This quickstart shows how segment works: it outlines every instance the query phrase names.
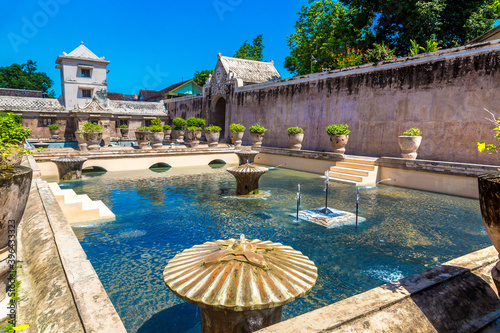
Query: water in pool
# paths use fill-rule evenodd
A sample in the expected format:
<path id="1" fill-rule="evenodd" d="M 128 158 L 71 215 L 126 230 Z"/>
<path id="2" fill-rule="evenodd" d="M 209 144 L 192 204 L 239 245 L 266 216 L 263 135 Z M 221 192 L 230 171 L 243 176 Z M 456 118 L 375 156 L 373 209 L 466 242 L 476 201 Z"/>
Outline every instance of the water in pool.
<path id="1" fill-rule="evenodd" d="M 78 193 L 86 193 L 94 200 L 100 199 L 116 213 L 117 221 L 74 227 L 74 231 L 98 274 L 106 290 L 129 332 L 200 332 L 200 315 L 197 307 L 184 302 L 171 293 L 162 281 L 162 272 L 169 259 L 186 248 L 212 240 L 235 238 L 244 233 L 249 240 L 255 238 L 283 243 L 301 251 L 317 264 L 319 276 L 316 285 L 308 296 L 283 307 L 283 320 L 319 308 L 394 280 L 420 272 L 451 259 L 488 246 L 489 241 L 482 223 L 478 201 L 475 200 L 380 185 L 375 188 L 361 190 L 360 215 L 367 219 L 356 229 L 353 225 L 329 229 L 307 222 L 296 223 L 289 214 L 295 212 L 297 184 L 302 186 L 302 210 L 320 207 L 324 204 L 323 180 L 316 174 L 280 169 L 272 170 L 261 177 L 261 189 L 271 192 L 269 198 L 256 200 L 239 200 L 227 195 L 236 189 L 235 179 L 223 168 L 213 169 L 207 166 L 191 168 L 137 171 L 87 175 L 81 180 L 61 183 L 63 188 L 72 188 Z M 330 207 L 354 213 L 356 193 L 355 186 L 330 182 Z"/>

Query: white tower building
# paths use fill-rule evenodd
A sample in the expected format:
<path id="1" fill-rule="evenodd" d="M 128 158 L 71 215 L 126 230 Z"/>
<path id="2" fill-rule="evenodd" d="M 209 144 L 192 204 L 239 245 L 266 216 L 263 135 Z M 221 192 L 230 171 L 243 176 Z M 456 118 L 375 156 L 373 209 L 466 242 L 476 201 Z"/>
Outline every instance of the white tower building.
<path id="1" fill-rule="evenodd" d="M 69 54 L 65 52 L 57 57 L 56 64 L 56 68 L 60 69 L 61 75 L 62 94 L 63 98 L 62 102 L 67 110 L 75 109 L 77 106 L 81 108 L 90 102 L 95 98 L 102 107 L 108 108 L 107 91 L 107 73 L 109 72 L 106 68 L 110 62 L 106 61 L 104 57 L 99 58 L 82 43 Z"/>

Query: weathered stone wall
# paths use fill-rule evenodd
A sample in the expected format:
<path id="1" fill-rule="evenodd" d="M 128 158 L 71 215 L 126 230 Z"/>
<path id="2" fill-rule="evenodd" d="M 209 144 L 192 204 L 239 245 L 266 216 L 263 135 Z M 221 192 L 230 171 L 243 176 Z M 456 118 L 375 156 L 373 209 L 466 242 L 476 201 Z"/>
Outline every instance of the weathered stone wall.
<path id="1" fill-rule="evenodd" d="M 190 117 L 200 117 L 206 120 L 208 126 L 211 119 L 210 103 L 211 101 L 209 97 L 198 96 L 196 97 L 187 97 L 170 99 L 165 101 L 165 106 L 168 111 L 170 116 L 170 120 L 179 117 L 186 119 Z"/>
<path id="2" fill-rule="evenodd" d="M 335 123 L 348 124 L 352 131 L 346 153 L 358 155 L 400 157 L 398 137 L 407 128 L 418 127 L 424 132 L 418 158 L 431 160 L 489 164 L 500 164 L 500 154 L 478 153 L 476 141 L 493 142 L 493 125 L 484 118 L 489 116 L 484 107 L 500 116 L 500 72 L 500 43 L 488 43 L 477 46 L 461 48 L 389 62 L 378 65 L 367 65 L 347 70 L 315 74 L 263 84 L 237 87 L 233 84 L 226 97 L 226 127 L 231 123 L 240 123 L 248 128 L 257 121 L 270 130 L 265 133 L 264 146 L 288 147 L 287 127 L 300 125 L 305 131 L 303 149 L 322 151 L 331 151 L 329 137 L 325 132 L 326 126 Z M 214 111 L 214 97 L 204 97 L 167 101 L 167 107 L 173 117 L 201 116 L 208 120 Z M 245 145 L 250 143 L 250 137 L 247 130 L 244 140 Z"/>
<path id="3" fill-rule="evenodd" d="M 333 123 L 349 124 L 351 131 L 346 153 L 370 156 L 396 156 L 400 153 L 397 138 L 407 128 L 418 127 L 423 131 L 423 139 L 418 158 L 434 160 L 491 164 L 500 162 L 500 156 L 477 153 L 476 141 L 492 141 L 492 125 L 483 118 L 489 115 L 482 108 L 500 114 L 498 90 L 500 86 L 500 50 L 490 52 L 462 57 L 442 59 L 411 65 L 403 64 L 391 68 L 355 73 L 296 82 L 292 81 L 285 85 L 265 87 L 258 89 L 232 92 L 230 122 L 239 122 L 247 126 L 257 122 L 268 128 L 264 141 L 267 146 L 288 147 L 287 128 L 291 126 L 302 126 L 305 131 L 303 149 L 320 150 L 330 150 L 329 138 L 324 128 Z"/>

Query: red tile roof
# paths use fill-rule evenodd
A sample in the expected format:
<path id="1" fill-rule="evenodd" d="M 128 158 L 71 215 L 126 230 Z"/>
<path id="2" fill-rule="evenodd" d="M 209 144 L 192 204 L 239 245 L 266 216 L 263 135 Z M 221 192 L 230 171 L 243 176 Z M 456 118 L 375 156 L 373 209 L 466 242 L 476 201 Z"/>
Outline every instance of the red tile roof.
<path id="1" fill-rule="evenodd" d="M 123 94 L 121 93 L 117 93 L 109 92 L 107 93 L 108 99 L 113 100 L 119 100 L 123 101 L 126 100 Z"/>

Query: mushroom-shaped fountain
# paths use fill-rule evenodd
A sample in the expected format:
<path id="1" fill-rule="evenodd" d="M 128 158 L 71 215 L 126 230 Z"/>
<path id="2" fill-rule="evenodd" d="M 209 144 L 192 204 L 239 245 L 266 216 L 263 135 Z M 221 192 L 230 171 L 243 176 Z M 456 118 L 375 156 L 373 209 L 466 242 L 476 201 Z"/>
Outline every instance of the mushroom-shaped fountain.
<path id="1" fill-rule="evenodd" d="M 235 167 L 227 168 L 227 171 L 233 175 L 236 179 L 237 184 L 236 195 L 250 195 L 259 193 L 259 179 L 264 173 L 268 172 L 268 168 L 263 167 L 259 167 L 252 164 L 246 164 Z"/>
<path id="2" fill-rule="evenodd" d="M 239 167 L 233 167 L 229 168 L 226 170 L 236 178 L 237 186 L 236 195 L 251 195 L 259 193 L 259 180 L 261 176 L 269 170 L 268 168 L 255 166 L 253 164 L 255 156 L 259 153 L 258 151 L 248 150 L 242 150 L 234 152 L 238 155 L 239 161 Z"/>
<path id="3" fill-rule="evenodd" d="M 239 240 L 232 239 L 209 242 L 184 250 L 169 261 L 163 272 L 164 280 L 169 289 L 180 298 L 201 308 L 201 333 L 252 332 L 281 321 L 282 306 L 306 295 L 313 287 L 317 278 L 317 269 L 313 262 L 300 252 L 288 246 L 268 241 L 246 240 L 242 234 Z"/>
<path id="4" fill-rule="evenodd" d="M 51 159 L 57 166 L 59 174 L 59 178 L 63 180 L 71 180 L 80 179 L 82 176 L 82 168 L 83 164 L 88 158 L 76 157 L 71 157 L 70 155 L 66 155 L 68 156 Z"/>
<path id="5" fill-rule="evenodd" d="M 250 150 L 242 150 L 234 152 L 237 154 L 237 155 L 239 159 L 239 165 L 243 165 L 248 163 L 253 164 L 254 162 L 255 157 L 259 152 L 260 151 Z"/>

